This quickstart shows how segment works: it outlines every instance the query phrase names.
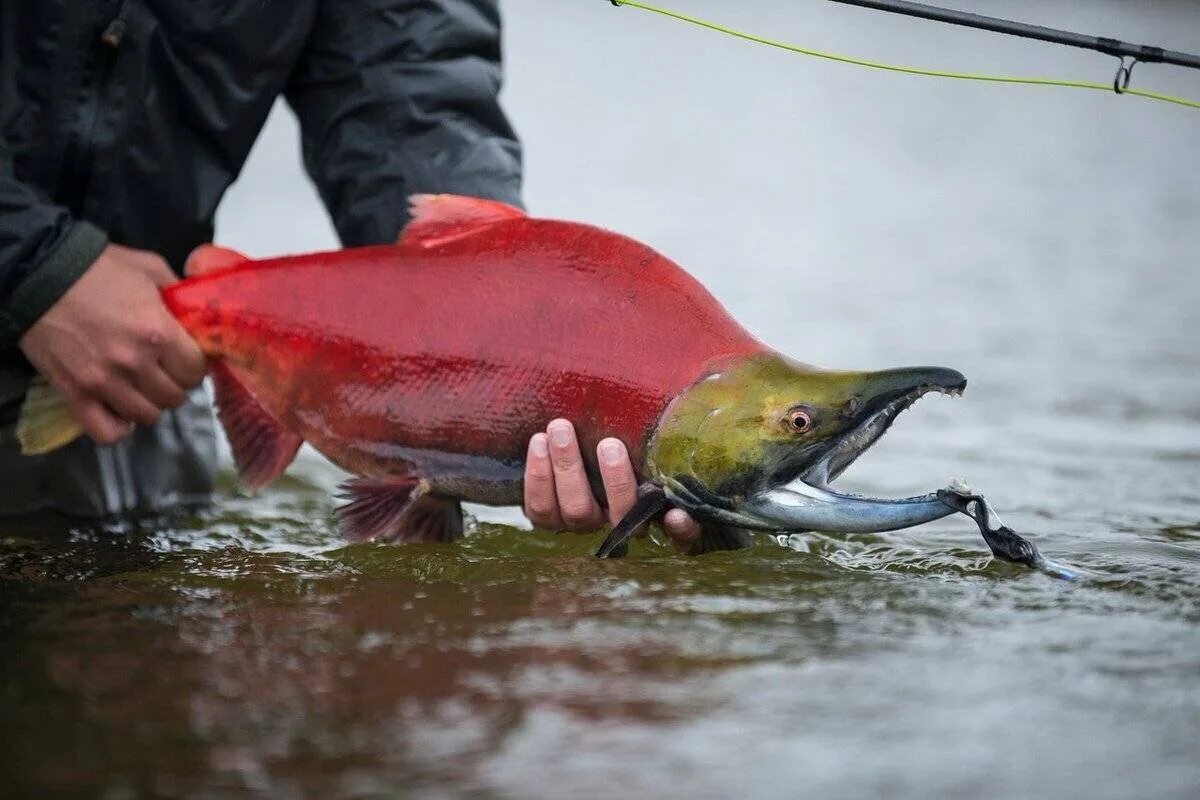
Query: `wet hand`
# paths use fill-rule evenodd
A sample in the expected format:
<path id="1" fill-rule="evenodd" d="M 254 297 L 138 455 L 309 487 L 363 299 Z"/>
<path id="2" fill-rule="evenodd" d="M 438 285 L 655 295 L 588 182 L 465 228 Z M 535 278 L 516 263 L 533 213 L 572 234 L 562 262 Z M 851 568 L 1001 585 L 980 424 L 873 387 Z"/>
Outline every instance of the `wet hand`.
<path id="1" fill-rule="evenodd" d="M 100 444 L 111 444 L 130 432 L 133 423 L 153 425 L 163 410 L 181 405 L 188 390 L 199 384 L 206 372 L 204 355 L 166 308 L 159 290 L 178 280 L 164 260 L 154 253 L 109 244 L 91 267 L 23 336 L 19 345 L 35 368 L 63 394 L 79 424 Z"/>
<path id="2" fill-rule="evenodd" d="M 614 438 L 603 439 L 597 446 L 597 458 L 604 487 L 609 503 L 607 515 L 593 496 L 573 426 L 568 420 L 558 419 L 550 423 L 545 433 L 535 434 L 529 443 L 524 480 L 524 507 L 526 515 L 536 527 L 551 530 L 595 531 L 606 522 L 614 525 L 632 508 L 637 498 L 637 481 L 627 450 L 622 442 Z M 672 508 L 664 517 L 662 526 L 679 551 L 686 552 L 699 535 L 700 527 L 686 512 Z"/>

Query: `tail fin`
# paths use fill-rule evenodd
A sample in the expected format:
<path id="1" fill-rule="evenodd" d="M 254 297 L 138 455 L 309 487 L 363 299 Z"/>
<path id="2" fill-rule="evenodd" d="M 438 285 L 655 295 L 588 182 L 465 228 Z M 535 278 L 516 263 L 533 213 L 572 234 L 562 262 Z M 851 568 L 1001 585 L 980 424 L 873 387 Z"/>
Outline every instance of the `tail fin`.
<path id="1" fill-rule="evenodd" d="M 68 444 L 83 434 L 83 429 L 73 416 L 63 396 L 41 376 L 36 376 L 30 384 L 20 411 L 16 429 L 22 455 L 39 455 L 51 452 Z"/>
<path id="2" fill-rule="evenodd" d="M 64 397 L 41 376 L 36 376 L 29 385 L 15 428 L 22 455 L 39 455 L 51 452 L 66 445 L 83 434 L 82 426 L 74 419 Z M 187 276 L 193 277 L 235 267 L 248 261 L 247 257 L 233 250 L 212 245 L 201 245 L 190 255 L 185 270 Z"/>

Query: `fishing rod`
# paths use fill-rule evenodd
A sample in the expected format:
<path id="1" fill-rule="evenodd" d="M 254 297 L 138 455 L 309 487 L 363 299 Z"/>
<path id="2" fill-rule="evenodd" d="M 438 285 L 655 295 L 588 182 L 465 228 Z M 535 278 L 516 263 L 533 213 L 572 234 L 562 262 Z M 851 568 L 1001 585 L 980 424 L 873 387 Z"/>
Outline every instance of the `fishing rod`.
<path id="1" fill-rule="evenodd" d="M 940 22 L 1101 52 L 1121 59 L 1121 65 L 1114 80 L 1114 91 L 1120 93 L 1128 88 L 1133 65 L 1138 62 L 1165 63 L 1200 70 L 1200 56 L 1166 49 L 1157 46 L 1132 44 L 1111 38 L 1081 34 L 1069 31 L 903 0 L 831 0 L 834 2 Z"/>
<path id="2" fill-rule="evenodd" d="M 1164 63 L 1191 68 L 1200 68 L 1200 56 L 1151 46 L 1129 44 L 1119 40 L 1087 35 L 900 0 L 832 0 L 837 2 L 1046 41 L 1094 50 L 1122 59 L 1112 84 L 1067 79 L 1015 76 L 960 72 L 894 64 L 809 48 L 738 30 L 722 24 L 638 0 L 604 0 L 615 7 L 627 6 L 656 14 L 747 41 L 804 55 L 887 71 L 924 76 L 985 82 L 1113 91 L 1200 110 L 1200 102 L 1151 90 L 1129 87 L 1133 65 L 1139 61 Z"/>

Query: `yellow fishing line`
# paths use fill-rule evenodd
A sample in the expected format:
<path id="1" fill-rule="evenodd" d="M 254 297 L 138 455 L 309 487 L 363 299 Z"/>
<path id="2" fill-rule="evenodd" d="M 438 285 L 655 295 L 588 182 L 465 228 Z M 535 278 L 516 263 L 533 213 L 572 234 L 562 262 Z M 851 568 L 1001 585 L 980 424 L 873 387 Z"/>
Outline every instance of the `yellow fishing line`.
<path id="1" fill-rule="evenodd" d="M 807 48 L 733 29 L 724 25 L 635 0 L 611 0 L 615 5 L 631 7 L 658 14 L 741 39 L 796 53 L 834 61 L 889 71 L 916 75 L 986 82 L 1063 87 L 1113 92 L 1113 84 L 1045 78 L 1007 76 L 946 71 L 891 64 Z M 1200 110 L 1200 102 L 1180 97 L 1152 91 L 1126 87 L 1122 93 L 1179 105 Z"/>

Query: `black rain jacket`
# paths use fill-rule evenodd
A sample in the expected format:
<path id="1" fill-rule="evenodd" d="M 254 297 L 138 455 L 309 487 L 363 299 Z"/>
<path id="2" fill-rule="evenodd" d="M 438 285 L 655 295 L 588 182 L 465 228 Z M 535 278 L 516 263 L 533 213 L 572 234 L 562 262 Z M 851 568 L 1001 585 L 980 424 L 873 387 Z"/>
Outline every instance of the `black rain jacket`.
<path id="1" fill-rule="evenodd" d="M 18 339 L 90 266 L 108 241 L 159 253 L 179 272 L 190 250 L 211 239 L 217 204 L 238 173 L 276 98 L 283 94 L 300 119 L 305 163 L 346 247 L 394 241 L 407 218 L 407 195 L 417 192 L 454 192 L 520 204 L 520 152 L 516 138 L 496 99 L 501 85 L 500 20 L 494 0 L 51 0 L 0 0 L 0 361 L 13 359 Z"/>

